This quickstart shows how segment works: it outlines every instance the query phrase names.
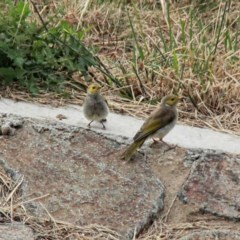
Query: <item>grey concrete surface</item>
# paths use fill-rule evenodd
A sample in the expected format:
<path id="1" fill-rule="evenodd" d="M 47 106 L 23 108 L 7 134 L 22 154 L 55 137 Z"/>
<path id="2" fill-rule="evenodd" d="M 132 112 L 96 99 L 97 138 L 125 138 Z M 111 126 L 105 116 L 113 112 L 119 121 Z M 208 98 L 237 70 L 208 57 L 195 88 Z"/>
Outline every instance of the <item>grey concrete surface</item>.
<path id="1" fill-rule="evenodd" d="M 179 124 L 165 137 L 165 141 L 171 144 L 175 144 L 181 147 L 193 149 L 197 148 L 217 150 L 230 153 L 240 154 L 240 137 L 207 129 L 199 128 Z M 59 121 L 68 124 L 87 128 L 87 121 L 84 117 L 82 111 L 82 107 L 73 105 L 71 105 L 64 107 L 55 108 L 50 106 L 30 103 L 22 102 L 16 102 L 3 98 L 0 101 L 0 113 L 15 114 L 24 117 L 28 117 L 40 119 L 45 119 Z M 101 124 L 95 123 L 92 124 L 92 129 L 97 132 L 102 132 L 114 136 L 122 136 L 131 139 L 140 127 L 144 120 L 137 119 L 129 116 L 120 115 L 114 113 L 110 113 L 106 126 L 107 130 L 102 130 Z M 60 121 L 57 117 L 58 113 L 63 115 L 67 118 Z"/>

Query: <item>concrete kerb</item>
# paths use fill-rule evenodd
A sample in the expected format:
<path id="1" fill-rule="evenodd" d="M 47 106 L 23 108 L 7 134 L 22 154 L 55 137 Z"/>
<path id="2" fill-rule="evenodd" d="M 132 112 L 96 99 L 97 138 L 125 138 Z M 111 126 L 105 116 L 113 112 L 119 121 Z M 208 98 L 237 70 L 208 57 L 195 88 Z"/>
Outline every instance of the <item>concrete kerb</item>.
<path id="1" fill-rule="evenodd" d="M 192 149 L 211 149 L 236 154 L 240 154 L 240 137 L 238 136 L 228 134 L 219 132 L 209 129 L 193 127 L 181 124 L 177 124 L 175 127 L 164 139 L 168 144 L 175 144 L 181 147 Z M 73 105 L 68 105 L 70 106 L 56 108 L 51 106 L 24 102 L 16 102 L 10 99 L 2 98 L 0 101 L 0 113 L 13 114 L 18 115 L 22 117 L 26 117 L 39 119 L 43 119 L 60 122 L 67 124 L 86 128 L 88 122 L 84 117 L 82 111 L 82 107 Z M 133 117 L 111 113 L 110 112 L 106 126 L 107 130 L 103 130 L 101 124 L 95 123 L 92 124 L 92 130 L 108 135 L 114 138 L 118 138 L 118 136 L 131 139 L 138 130 L 144 121 Z M 61 120 L 56 117 L 60 114 L 64 115 L 67 118 Z"/>

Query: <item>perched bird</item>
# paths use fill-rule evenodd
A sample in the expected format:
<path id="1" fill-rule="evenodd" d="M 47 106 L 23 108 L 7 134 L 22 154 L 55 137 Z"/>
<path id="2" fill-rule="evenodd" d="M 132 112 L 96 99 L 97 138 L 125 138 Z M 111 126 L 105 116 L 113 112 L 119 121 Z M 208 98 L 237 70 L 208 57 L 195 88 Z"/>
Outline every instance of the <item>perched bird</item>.
<path id="1" fill-rule="evenodd" d="M 108 104 L 107 103 L 105 99 L 100 93 L 101 86 L 95 83 L 91 84 L 90 84 L 87 90 L 87 95 L 84 102 L 83 107 L 83 112 L 85 117 L 90 121 L 88 125 L 88 127 L 91 127 L 91 123 L 94 121 L 100 122 L 102 125 L 104 130 L 105 128 L 105 127 L 104 123 L 109 112 Z"/>
<path id="2" fill-rule="evenodd" d="M 136 134 L 133 139 L 134 141 L 124 152 L 122 156 L 122 159 L 129 161 L 132 157 L 136 150 L 142 146 L 146 139 L 150 138 L 150 137 L 154 138 L 158 138 L 161 142 L 164 136 L 175 126 L 177 119 L 177 115 L 178 117 L 176 106 L 178 102 L 179 98 L 175 95 L 171 94 L 164 97 L 161 102 L 157 109 L 153 112 L 150 115 L 143 124 L 140 129 Z"/>

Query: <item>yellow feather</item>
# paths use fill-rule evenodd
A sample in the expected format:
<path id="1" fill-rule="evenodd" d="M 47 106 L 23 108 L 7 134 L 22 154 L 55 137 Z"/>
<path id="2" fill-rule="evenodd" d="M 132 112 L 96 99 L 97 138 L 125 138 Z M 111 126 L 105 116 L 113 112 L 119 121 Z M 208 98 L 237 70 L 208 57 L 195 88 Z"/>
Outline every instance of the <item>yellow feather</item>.
<path id="1" fill-rule="evenodd" d="M 137 141 L 132 143 L 124 152 L 122 155 L 122 159 L 127 160 L 125 161 L 130 161 L 133 155 L 136 151 L 137 149 L 141 147 L 145 140 L 145 139 L 140 140 L 142 141 Z"/>

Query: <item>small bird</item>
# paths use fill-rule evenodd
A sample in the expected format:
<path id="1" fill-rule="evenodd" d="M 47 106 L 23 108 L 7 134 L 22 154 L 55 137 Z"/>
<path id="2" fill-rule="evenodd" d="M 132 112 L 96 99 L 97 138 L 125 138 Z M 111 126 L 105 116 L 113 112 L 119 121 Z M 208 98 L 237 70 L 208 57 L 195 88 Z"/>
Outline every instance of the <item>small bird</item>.
<path id="1" fill-rule="evenodd" d="M 109 112 L 108 104 L 107 103 L 105 99 L 100 93 L 101 86 L 95 83 L 91 84 L 90 84 L 87 90 L 87 95 L 84 102 L 83 107 L 83 112 L 85 117 L 90 121 L 88 125 L 88 127 L 91 127 L 91 123 L 94 121 L 100 122 L 102 125 L 104 130 L 105 128 L 106 130 L 104 123 Z"/>
<path id="2" fill-rule="evenodd" d="M 178 96 L 171 94 L 164 97 L 161 102 L 157 109 L 153 112 L 150 115 L 143 124 L 140 129 L 136 134 L 133 139 L 134 141 L 124 152 L 121 158 L 127 161 L 131 160 L 132 157 L 136 150 L 142 146 L 146 139 L 150 138 L 157 138 L 161 141 L 163 142 L 162 140 L 164 136 L 168 134 L 171 129 L 175 126 L 177 119 L 178 116 L 176 106 L 179 100 Z M 154 142 L 156 141 L 155 139 Z"/>

